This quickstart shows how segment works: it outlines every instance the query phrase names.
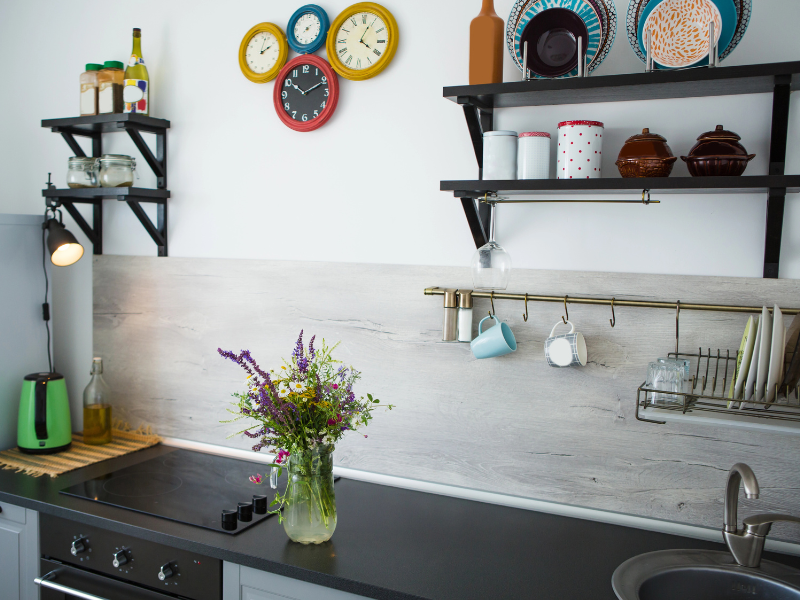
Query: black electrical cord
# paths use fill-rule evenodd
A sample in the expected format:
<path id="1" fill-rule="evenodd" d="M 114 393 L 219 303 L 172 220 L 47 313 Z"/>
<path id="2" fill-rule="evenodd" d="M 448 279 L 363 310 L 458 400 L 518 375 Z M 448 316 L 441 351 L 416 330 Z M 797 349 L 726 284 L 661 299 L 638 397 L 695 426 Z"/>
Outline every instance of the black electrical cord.
<path id="1" fill-rule="evenodd" d="M 43 265 L 43 270 L 45 278 L 45 296 L 43 306 L 43 318 L 46 324 L 47 338 L 47 351 L 49 367 L 49 372 L 53 373 L 53 368 L 51 352 L 51 334 L 49 325 L 50 315 L 48 299 L 49 289 L 49 282 L 46 264 L 46 258 L 47 254 L 46 241 L 47 230 L 46 226 L 47 222 L 47 211 L 45 214 L 45 221 L 42 229 Z"/>

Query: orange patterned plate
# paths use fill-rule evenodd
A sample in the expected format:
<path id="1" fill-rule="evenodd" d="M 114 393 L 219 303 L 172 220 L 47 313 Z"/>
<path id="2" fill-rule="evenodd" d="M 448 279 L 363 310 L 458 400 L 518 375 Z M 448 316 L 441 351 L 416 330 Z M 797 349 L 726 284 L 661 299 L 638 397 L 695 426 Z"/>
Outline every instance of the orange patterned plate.
<path id="1" fill-rule="evenodd" d="M 722 32 L 722 17 L 716 5 L 711 0 L 663 0 L 648 15 L 641 30 L 652 32 L 651 52 L 654 60 L 661 65 L 672 68 L 686 67 L 698 63 L 708 56 L 709 48 L 709 23 L 713 20 L 715 27 L 715 37 L 718 42 Z"/>

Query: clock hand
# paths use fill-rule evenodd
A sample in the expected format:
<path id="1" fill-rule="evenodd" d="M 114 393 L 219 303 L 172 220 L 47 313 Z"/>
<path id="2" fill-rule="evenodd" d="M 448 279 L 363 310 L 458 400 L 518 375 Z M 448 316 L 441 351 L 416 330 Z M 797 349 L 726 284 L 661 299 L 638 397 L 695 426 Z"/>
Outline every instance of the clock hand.
<path id="1" fill-rule="evenodd" d="M 266 48 L 261 50 L 260 53 L 261 54 L 263 55 L 264 52 L 268 50 L 273 46 L 271 45 Z"/>
<path id="2" fill-rule="evenodd" d="M 316 88 L 322 85 L 322 82 L 320 82 L 307 90 L 304 92 L 302 93 L 306 94 Z"/>
<path id="3" fill-rule="evenodd" d="M 301 89 L 295 84 L 293 84 L 293 87 L 299 91 L 304 95 L 307 93 Z"/>

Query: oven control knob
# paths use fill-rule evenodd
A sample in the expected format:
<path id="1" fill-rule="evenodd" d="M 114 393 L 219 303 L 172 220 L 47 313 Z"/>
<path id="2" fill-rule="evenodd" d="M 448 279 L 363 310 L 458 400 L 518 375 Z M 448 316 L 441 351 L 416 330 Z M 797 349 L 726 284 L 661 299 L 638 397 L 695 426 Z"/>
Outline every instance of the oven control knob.
<path id="1" fill-rule="evenodd" d="M 86 550 L 86 542 L 89 541 L 85 538 L 80 538 L 72 542 L 70 551 L 73 556 L 76 556 Z"/>
<path id="2" fill-rule="evenodd" d="M 169 562 L 160 567 L 158 575 L 158 580 L 163 581 L 173 576 L 173 571 Z"/>
<path id="3" fill-rule="evenodd" d="M 115 568 L 118 568 L 124 565 L 128 562 L 128 558 L 124 550 L 120 550 L 114 553 L 112 563 Z"/>

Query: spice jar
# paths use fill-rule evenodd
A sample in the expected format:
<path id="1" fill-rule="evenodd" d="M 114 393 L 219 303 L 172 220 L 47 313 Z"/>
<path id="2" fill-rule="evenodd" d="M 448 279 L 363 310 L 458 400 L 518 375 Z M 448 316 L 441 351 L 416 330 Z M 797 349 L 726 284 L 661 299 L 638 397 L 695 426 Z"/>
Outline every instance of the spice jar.
<path id="1" fill-rule="evenodd" d="M 100 167 L 100 172 L 99 179 L 101 187 L 130 187 L 133 185 L 135 166 L 135 159 L 129 156 L 123 155 L 104 155 L 99 159 Z"/>
<path id="2" fill-rule="evenodd" d="M 102 70 L 97 73 L 98 89 L 98 114 L 123 113 L 123 101 L 122 96 L 124 76 L 123 63 L 118 61 L 106 61 Z"/>
<path id="3" fill-rule="evenodd" d="M 101 64 L 90 63 L 85 65 L 86 71 L 80 75 L 80 116 L 89 116 L 98 114 L 98 84 L 97 79 L 98 73 L 103 67 Z"/>
<path id="4" fill-rule="evenodd" d="M 94 188 L 99 186 L 97 174 L 97 163 L 98 159 L 95 157 L 71 157 L 68 162 L 67 185 L 70 188 Z"/>
<path id="5" fill-rule="evenodd" d="M 488 131 L 483 134 L 483 179 L 490 180 L 515 180 L 517 176 L 517 132 L 511 131 Z"/>

